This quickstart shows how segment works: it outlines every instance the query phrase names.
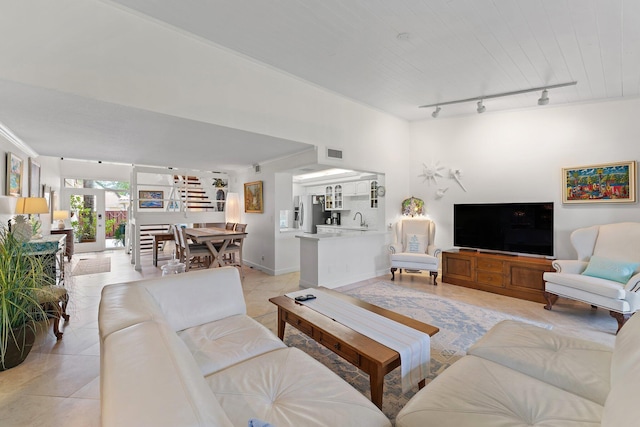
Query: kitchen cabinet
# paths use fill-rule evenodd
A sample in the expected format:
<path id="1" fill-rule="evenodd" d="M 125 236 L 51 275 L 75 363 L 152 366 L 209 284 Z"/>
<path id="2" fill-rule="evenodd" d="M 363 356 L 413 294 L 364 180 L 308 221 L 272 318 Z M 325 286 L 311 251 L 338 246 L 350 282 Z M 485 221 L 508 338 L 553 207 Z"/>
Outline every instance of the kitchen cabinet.
<path id="1" fill-rule="evenodd" d="M 376 180 L 372 180 L 370 181 L 369 192 L 370 204 L 370 208 L 375 209 L 379 208 L 378 207 L 378 194 L 377 190 L 378 186 L 378 181 Z"/>
<path id="2" fill-rule="evenodd" d="M 369 182 L 368 180 L 365 180 L 361 181 L 356 181 L 355 184 L 355 195 L 368 195 L 369 193 Z"/>
<path id="3" fill-rule="evenodd" d="M 334 185 L 329 185 L 325 186 L 325 210 L 340 210 L 344 209 L 344 203 L 343 192 L 341 184 L 336 184 Z"/>
<path id="4" fill-rule="evenodd" d="M 342 192 L 344 197 L 349 196 L 355 196 L 356 194 L 356 182 L 351 181 L 353 182 L 346 182 L 342 184 Z"/>
<path id="5" fill-rule="evenodd" d="M 333 186 L 331 185 L 327 185 L 324 192 L 325 196 L 325 210 L 332 210 L 334 209 L 333 198 Z"/>

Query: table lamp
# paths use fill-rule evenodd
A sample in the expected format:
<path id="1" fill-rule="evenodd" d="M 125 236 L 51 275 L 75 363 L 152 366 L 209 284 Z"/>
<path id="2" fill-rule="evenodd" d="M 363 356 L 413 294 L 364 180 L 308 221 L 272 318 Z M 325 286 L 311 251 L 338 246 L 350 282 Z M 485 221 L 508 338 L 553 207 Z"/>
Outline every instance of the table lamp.
<path id="1" fill-rule="evenodd" d="M 65 210 L 54 210 L 53 215 L 53 220 L 58 220 L 58 229 L 62 230 L 63 228 L 64 230 L 65 226 L 64 220 L 68 218 L 69 218 L 69 211 Z"/>
<path id="2" fill-rule="evenodd" d="M 228 192 L 227 197 L 225 211 L 225 217 L 226 222 L 237 223 L 240 221 L 240 214 L 239 193 Z"/>
<path id="3" fill-rule="evenodd" d="M 49 209 L 45 198 L 37 197 L 28 197 L 24 198 L 20 197 L 16 204 L 15 211 L 16 215 L 14 219 L 15 222 L 13 232 L 14 236 L 18 239 L 25 242 L 30 240 L 33 234 L 33 230 L 31 224 L 29 223 L 24 215 L 48 213 Z"/>

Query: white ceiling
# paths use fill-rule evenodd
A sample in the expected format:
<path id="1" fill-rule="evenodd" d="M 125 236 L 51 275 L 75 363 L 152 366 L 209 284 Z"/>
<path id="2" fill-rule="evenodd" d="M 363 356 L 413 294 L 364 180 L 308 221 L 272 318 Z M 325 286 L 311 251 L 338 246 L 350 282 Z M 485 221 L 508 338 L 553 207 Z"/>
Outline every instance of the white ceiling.
<path id="1" fill-rule="evenodd" d="M 185 0 L 179 1 L 119 0 L 95 3 L 104 7 L 131 8 L 137 18 L 165 24 L 195 36 L 193 42 L 209 41 L 351 99 L 408 120 L 430 119 L 430 111 L 417 106 L 576 81 L 578 85 L 549 91 L 550 105 L 640 96 L 640 0 L 292 0 L 273 2 L 254 0 Z M 308 144 L 268 137 L 74 95 L 72 82 L 65 81 L 58 91 L 44 85 L 22 83 L 0 68 L 0 121 L 40 154 L 68 157 L 197 168 L 207 170 L 241 167 L 310 148 Z M 25 3 L 6 1 L 0 19 L 0 57 L 28 61 L 38 53 L 34 67 L 50 67 L 55 74 L 59 57 L 46 54 L 52 34 L 32 28 L 22 34 L 15 21 L 25 18 Z M 118 27 L 84 26 L 82 32 L 64 31 L 55 34 L 55 46 L 111 37 L 117 39 Z M 539 92 L 485 101 L 488 112 L 506 109 L 539 108 L 536 104 Z M 475 103 L 444 106 L 439 117 L 475 113 Z M 72 0 L 60 3 L 71 15 L 95 14 L 90 5 Z M 92 73 L 106 73 L 79 54 L 72 59 Z M 44 11 L 33 6 L 32 17 L 42 19 Z M 45 42 L 36 44 L 24 41 L 40 38 Z"/>

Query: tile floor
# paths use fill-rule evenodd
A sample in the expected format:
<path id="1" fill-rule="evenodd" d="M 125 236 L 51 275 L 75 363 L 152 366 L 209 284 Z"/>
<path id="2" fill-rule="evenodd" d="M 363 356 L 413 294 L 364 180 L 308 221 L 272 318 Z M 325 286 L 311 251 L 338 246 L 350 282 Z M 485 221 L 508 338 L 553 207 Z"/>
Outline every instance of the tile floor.
<path id="1" fill-rule="evenodd" d="M 114 250 L 101 253 L 75 254 L 72 264 L 67 264 L 67 270 L 71 270 L 80 257 L 111 257 L 111 272 L 68 278 L 67 285 L 71 299 L 68 311 L 72 318 L 64 328 L 64 338 L 57 342 L 50 329 L 41 332 L 32 351 L 24 363 L 0 374 L 0 424 L 4 427 L 58 425 L 87 427 L 100 425 L 99 378 L 99 353 L 97 313 L 101 290 L 104 285 L 160 276 L 161 270 L 152 266 L 150 256 L 143 258 L 143 270 L 135 272 L 124 250 Z M 587 305 L 563 300 L 559 301 L 555 310 L 551 312 L 544 310 L 540 304 L 440 283 L 434 288 L 428 275 L 405 273 L 396 278 L 397 285 L 413 288 L 553 325 L 555 330 L 570 335 L 583 337 L 612 345 L 617 322 L 603 310 L 591 310 Z M 268 302 L 269 298 L 298 288 L 298 273 L 270 276 L 259 271 L 245 267 L 244 292 L 247 303 L 248 314 L 274 331 L 276 326 L 276 307 Z M 390 275 L 369 281 L 390 280 Z"/>

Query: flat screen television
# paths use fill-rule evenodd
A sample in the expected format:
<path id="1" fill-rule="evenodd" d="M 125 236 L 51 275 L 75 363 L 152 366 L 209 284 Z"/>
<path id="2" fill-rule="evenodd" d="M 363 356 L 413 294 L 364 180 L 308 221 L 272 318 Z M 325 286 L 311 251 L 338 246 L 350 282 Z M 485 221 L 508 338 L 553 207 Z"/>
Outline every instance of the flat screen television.
<path id="1" fill-rule="evenodd" d="M 483 204 L 454 204 L 454 246 L 462 248 L 514 254 L 525 254 L 550 257 L 554 255 L 554 202 L 539 202 L 537 203 L 505 203 Z"/>

